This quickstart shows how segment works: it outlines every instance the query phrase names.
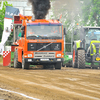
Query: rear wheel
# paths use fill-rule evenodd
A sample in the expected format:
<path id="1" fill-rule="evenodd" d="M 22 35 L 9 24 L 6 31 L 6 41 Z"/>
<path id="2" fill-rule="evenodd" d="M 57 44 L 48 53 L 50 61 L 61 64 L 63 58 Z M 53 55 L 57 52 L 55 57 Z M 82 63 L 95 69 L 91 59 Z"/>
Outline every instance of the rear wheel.
<path id="1" fill-rule="evenodd" d="M 20 62 L 18 62 L 18 50 L 16 49 L 14 53 L 14 68 L 21 68 L 22 67 L 22 63 Z"/>
<path id="2" fill-rule="evenodd" d="M 84 69 L 85 67 L 85 50 L 78 50 L 78 56 L 77 60 L 78 68 L 80 69 Z"/>
<path id="3" fill-rule="evenodd" d="M 57 63 L 55 65 L 55 69 L 61 69 L 61 62 Z"/>
<path id="4" fill-rule="evenodd" d="M 29 65 L 30 67 L 29 63 L 25 62 L 25 59 L 23 55 L 22 58 L 22 69 L 29 69 Z"/>

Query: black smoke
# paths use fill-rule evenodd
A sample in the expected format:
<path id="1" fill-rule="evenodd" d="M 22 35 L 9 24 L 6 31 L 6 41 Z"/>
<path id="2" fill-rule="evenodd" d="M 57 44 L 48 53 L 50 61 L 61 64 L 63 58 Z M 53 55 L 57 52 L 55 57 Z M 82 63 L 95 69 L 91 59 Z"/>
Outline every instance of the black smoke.
<path id="1" fill-rule="evenodd" d="M 51 6 L 50 5 L 50 0 L 28 0 L 32 5 L 33 14 L 35 15 L 35 19 L 45 19 L 46 15 L 47 15 L 48 11 L 49 10 Z"/>

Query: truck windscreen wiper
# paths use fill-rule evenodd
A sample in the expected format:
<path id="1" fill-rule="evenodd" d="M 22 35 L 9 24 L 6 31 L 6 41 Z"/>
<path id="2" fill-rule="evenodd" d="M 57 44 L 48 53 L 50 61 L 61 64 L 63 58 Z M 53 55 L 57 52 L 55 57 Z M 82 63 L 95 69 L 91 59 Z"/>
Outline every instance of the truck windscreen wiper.
<path id="1" fill-rule="evenodd" d="M 32 36 L 28 36 L 27 39 L 37 39 L 37 36 L 33 35 Z"/>
<path id="2" fill-rule="evenodd" d="M 42 37 L 43 36 L 39 35 L 33 34 L 35 35 L 29 36 L 28 35 L 27 39 L 42 39 Z"/>
<path id="3" fill-rule="evenodd" d="M 50 43 L 44 46 L 37 50 L 38 51 L 39 51 L 45 48 L 53 43 L 53 42 Z"/>

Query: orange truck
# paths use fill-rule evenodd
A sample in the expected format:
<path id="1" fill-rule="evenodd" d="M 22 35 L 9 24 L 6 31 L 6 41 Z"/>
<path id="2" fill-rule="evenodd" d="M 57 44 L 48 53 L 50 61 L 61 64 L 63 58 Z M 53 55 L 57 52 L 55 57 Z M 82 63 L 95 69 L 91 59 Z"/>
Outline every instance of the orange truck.
<path id="1" fill-rule="evenodd" d="M 14 30 L 13 28 L 14 36 L 14 41 L 11 47 L 12 57 L 11 57 L 14 61 L 13 60 L 14 68 L 17 68 L 28 69 L 30 65 L 43 65 L 43 68 L 47 68 L 51 66 L 52 66 L 56 69 L 61 69 L 61 66 L 64 59 L 64 35 L 66 35 L 66 29 L 64 28 L 63 27 L 62 23 L 58 20 L 53 20 L 39 19 L 35 19 L 33 20 L 32 16 L 14 16 Z M 20 36 L 18 35 L 21 34 Z"/>

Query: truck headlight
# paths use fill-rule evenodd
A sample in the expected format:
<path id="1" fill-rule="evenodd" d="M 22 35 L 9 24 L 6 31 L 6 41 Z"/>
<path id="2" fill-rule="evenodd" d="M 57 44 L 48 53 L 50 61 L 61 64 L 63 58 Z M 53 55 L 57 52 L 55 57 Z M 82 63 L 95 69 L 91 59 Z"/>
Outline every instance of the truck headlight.
<path id="1" fill-rule="evenodd" d="M 61 54 L 57 54 L 57 57 L 61 57 Z"/>
<path id="2" fill-rule="evenodd" d="M 28 57 L 32 57 L 32 54 L 28 54 Z"/>

